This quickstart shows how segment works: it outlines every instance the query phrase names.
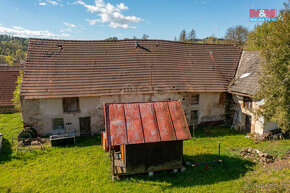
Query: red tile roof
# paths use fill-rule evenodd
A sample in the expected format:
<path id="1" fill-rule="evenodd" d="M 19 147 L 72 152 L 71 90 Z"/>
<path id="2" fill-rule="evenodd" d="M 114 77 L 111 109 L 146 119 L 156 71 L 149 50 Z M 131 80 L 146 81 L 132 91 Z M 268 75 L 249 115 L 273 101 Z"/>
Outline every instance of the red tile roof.
<path id="1" fill-rule="evenodd" d="M 196 44 L 159 40 L 138 40 L 138 47 L 135 40 L 101 41 L 46 40 L 42 39 L 30 39 L 22 87 L 22 94 L 26 99 L 39 98 L 50 98 L 92 96 L 110 95 L 126 93 L 146 93 L 169 92 L 221 92 L 226 91 L 228 84 L 233 77 L 239 61 L 241 53 L 241 49 L 237 47 L 230 45 Z"/>
<path id="2" fill-rule="evenodd" d="M 12 106 L 14 102 L 10 101 L 13 99 L 13 93 L 17 85 L 16 81 L 19 74 L 19 70 L 21 70 L 21 67 L 15 66 L 7 66 L 3 67 L 0 67 L 0 106 Z"/>
<path id="3" fill-rule="evenodd" d="M 105 125 L 106 129 L 108 146 L 113 146 L 127 144 L 133 144 L 148 143 L 166 141 L 181 140 L 190 139 L 191 136 L 180 101 L 170 101 L 166 102 L 137 103 L 117 104 L 106 104 L 104 109 L 105 117 Z"/>

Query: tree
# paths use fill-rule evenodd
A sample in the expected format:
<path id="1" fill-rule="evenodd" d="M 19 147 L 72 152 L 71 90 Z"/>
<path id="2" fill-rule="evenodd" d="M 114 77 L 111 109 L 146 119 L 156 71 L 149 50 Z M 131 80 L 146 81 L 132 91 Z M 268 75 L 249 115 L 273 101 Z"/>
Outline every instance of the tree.
<path id="1" fill-rule="evenodd" d="M 14 60 L 13 60 L 12 56 L 6 56 L 6 60 L 9 65 L 13 65 L 14 64 Z"/>
<path id="2" fill-rule="evenodd" d="M 187 38 L 187 40 L 190 42 L 194 42 L 196 37 L 196 33 L 194 29 L 193 29 L 188 33 Z"/>
<path id="3" fill-rule="evenodd" d="M 116 37 L 110 37 L 106 39 L 104 40 L 118 40 L 118 38 Z"/>
<path id="4" fill-rule="evenodd" d="M 218 39 L 219 38 L 217 38 L 213 35 L 204 39 L 204 42 L 208 44 L 216 44 L 220 43 Z"/>
<path id="5" fill-rule="evenodd" d="M 0 56 L 0 63 L 9 63 L 9 65 L 12 65 L 17 64 L 24 60 L 25 60 L 26 53 L 28 42 L 29 41 L 25 38 L 22 38 L 5 35 L 0 35 Z"/>
<path id="6" fill-rule="evenodd" d="M 186 34 L 186 33 L 185 29 L 183 29 L 180 34 L 179 39 L 179 41 L 181 41 L 185 42 L 187 37 Z"/>
<path id="7" fill-rule="evenodd" d="M 225 37 L 227 43 L 232 43 L 238 46 L 243 46 L 247 40 L 248 34 L 248 29 L 240 25 L 233 27 L 228 28 L 226 32 Z"/>
<path id="8" fill-rule="evenodd" d="M 25 59 L 26 53 L 20 49 L 17 49 L 15 56 L 16 59 L 19 63 L 20 61 Z"/>
<path id="9" fill-rule="evenodd" d="M 290 61 L 290 36 L 289 32 L 290 26 L 290 18 L 289 3 L 285 5 L 285 10 L 282 10 L 279 15 L 276 22 L 266 22 L 255 27 L 254 31 L 249 34 L 249 38 L 246 45 L 246 49 L 260 51 L 261 59 L 261 71 L 259 81 L 260 89 L 255 97 L 257 99 L 264 99 L 265 103 L 259 113 L 260 113 L 268 120 L 278 123 L 279 127 L 284 130 L 288 130 L 290 125 L 290 118 L 289 114 L 290 108 L 290 103 L 289 99 L 290 93 L 290 75 L 289 71 Z"/>
<path id="10" fill-rule="evenodd" d="M 149 35 L 145 34 L 143 34 L 142 39 L 148 39 L 149 37 Z"/>
<path id="11" fill-rule="evenodd" d="M 7 63 L 6 56 L 2 55 L 0 55 L 0 64 L 6 64 Z"/>
<path id="12" fill-rule="evenodd" d="M 23 73 L 24 72 L 20 71 L 20 75 L 17 78 L 17 83 L 16 81 L 17 85 L 15 91 L 13 93 L 14 96 L 12 100 L 14 104 L 15 109 L 20 110 L 21 110 L 21 105 L 20 92 L 21 82 L 22 84 Z"/>

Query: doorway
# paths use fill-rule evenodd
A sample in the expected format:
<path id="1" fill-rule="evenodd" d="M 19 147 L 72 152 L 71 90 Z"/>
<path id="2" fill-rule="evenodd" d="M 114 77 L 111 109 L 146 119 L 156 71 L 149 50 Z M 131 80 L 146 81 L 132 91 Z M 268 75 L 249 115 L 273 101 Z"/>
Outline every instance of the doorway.
<path id="1" fill-rule="evenodd" d="M 246 114 L 245 127 L 245 131 L 246 133 L 250 133 L 251 131 L 251 116 L 247 115 Z"/>
<path id="2" fill-rule="evenodd" d="M 90 117 L 81 117 L 83 118 L 79 118 L 80 128 L 80 136 L 90 136 L 91 134 L 91 124 Z"/>

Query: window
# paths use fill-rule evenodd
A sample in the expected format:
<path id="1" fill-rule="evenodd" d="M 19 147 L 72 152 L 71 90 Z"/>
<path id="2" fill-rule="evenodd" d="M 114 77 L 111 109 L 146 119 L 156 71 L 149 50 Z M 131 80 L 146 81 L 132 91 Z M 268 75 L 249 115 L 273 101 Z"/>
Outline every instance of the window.
<path id="1" fill-rule="evenodd" d="M 79 99 L 76 97 L 72 98 L 64 98 L 63 101 L 63 108 L 64 112 L 79 112 Z"/>
<path id="2" fill-rule="evenodd" d="M 191 112 L 191 122 L 193 123 L 197 123 L 198 121 L 198 110 L 194 110 L 192 111 Z"/>
<path id="3" fill-rule="evenodd" d="M 198 104 L 199 104 L 199 94 L 193 94 L 195 95 L 191 95 L 191 105 Z"/>
<path id="4" fill-rule="evenodd" d="M 53 118 L 53 129 L 56 130 L 60 129 L 64 129 L 64 119 L 62 118 Z"/>
<path id="5" fill-rule="evenodd" d="M 251 109 L 252 107 L 252 99 L 249 97 L 243 97 L 243 107 L 246 108 Z"/>

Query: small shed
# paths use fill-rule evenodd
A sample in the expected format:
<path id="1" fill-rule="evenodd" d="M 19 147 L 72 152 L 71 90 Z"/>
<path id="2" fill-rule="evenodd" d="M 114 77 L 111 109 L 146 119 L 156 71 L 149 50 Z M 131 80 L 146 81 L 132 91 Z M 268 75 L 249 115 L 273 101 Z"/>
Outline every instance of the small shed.
<path id="1" fill-rule="evenodd" d="M 182 168 L 183 140 L 191 139 L 191 136 L 183 109 L 180 101 L 167 101 L 163 102 L 133 103 L 109 104 L 105 104 L 104 110 L 105 116 L 106 140 L 106 144 L 111 154 L 112 170 L 114 176 L 128 175 L 142 173 L 180 168 Z"/>

